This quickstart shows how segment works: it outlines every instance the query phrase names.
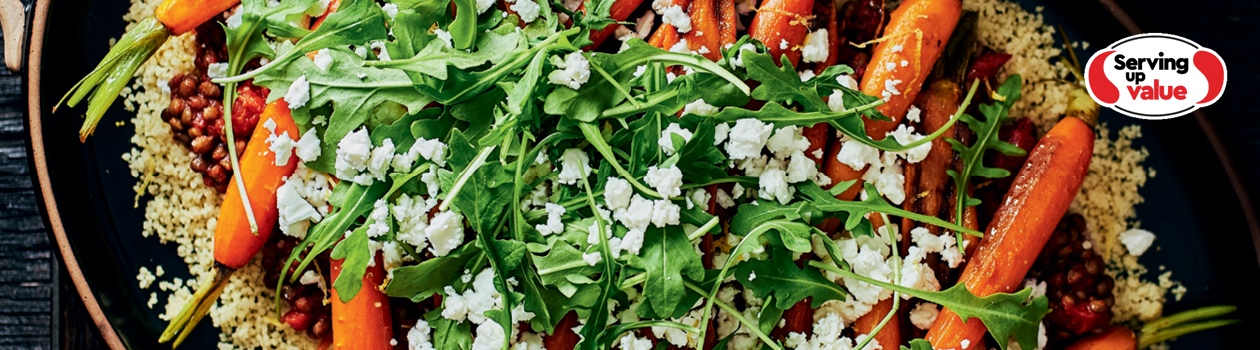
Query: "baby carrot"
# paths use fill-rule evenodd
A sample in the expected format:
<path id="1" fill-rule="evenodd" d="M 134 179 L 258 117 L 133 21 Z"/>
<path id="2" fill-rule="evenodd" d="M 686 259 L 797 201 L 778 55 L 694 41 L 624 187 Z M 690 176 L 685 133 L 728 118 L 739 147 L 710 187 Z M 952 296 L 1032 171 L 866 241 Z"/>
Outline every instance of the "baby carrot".
<path id="1" fill-rule="evenodd" d="M 978 296 L 987 296 L 994 293 L 1015 291 L 1077 193 L 1088 170 L 1094 142 L 1093 126 L 1076 117 L 1066 117 L 1057 124 L 1039 141 L 1030 154 L 1028 160 L 1015 178 L 1014 183 L 959 279 L 969 291 Z M 984 336 L 987 328 L 975 318 L 966 323 L 949 309 L 942 311 L 926 336 L 935 348 L 960 348 L 962 343 L 978 344 Z"/>
<path id="2" fill-rule="evenodd" d="M 722 57 L 721 51 L 722 47 L 719 21 L 718 17 L 716 0 L 693 0 L 688 9 L 688 14 L 691 19 L 692 29 L 682 36 L 687 42 L 689 50 L 699 53 L 710 60 L 716 61 Z"/>
<path id="3" fill-rule="evenodd" d="M 1067 350 L 1137 350 L 1137 338 L 1132 330 L 1123 326 L 1113 326 L 1112 328 L 1099 334 L 1084 338 L 1067 347 Z"/>
<path id="4" fill-rule="evenodd" d="M 265 141 L 272 132 L 266 127 L 257 127 L 240 160 L 240 176 L 244 181 L 246 190 L 251 194 L 253 211 L 258 224 L 257 234 L 252 234 L 239 191 L 228 191 L 221 207 L 214 238 L 215 269 L 211 280 L 204 282 L 193 297 L 167 327 L 159 339 L 161 344 L 174 339 L 172 347 L 177 347 L 209 310 L 234 272 L 250 261 L 268 239 L 278 217 L 276 209 L 276 190 L 283 184 L 284 178 L 293 173 L 299 161 L 295 154 L 290 154 L 287 163 L 280 165 L 275 164 L 276 153 L 270 151 L 270 144 Z M 276 135 L 287 133 L 291 138 L 300 134 L 293 121 L 287 104 L 281 99 L 269 104 L 260 117 L 259 126 L 274 122 Z M 236 181 L 234 177 L 228 187 L 233 189 Z"/>
<path id="5" fill-rule="evenodd" d="M 781 56 L 786 56 L 793 66 L 798 65 L 801 54 L 800 49 L 809 31 L 809 25 L 814 4 L 814 0 L 766 0 L 757 10 L 748 30 L 750 35 L 764 44 L 767 48 L 769 53 L 778 61 Z"/>
<path id="6" fill-rule="evenodd" d="M 959 0 L 909 0 L 902 3 L 892 14 L 883 38 L 876 48 L 860 84 L 860 91 L 872 96 L 883 97 L 887 102 L 875 108 L 892 121 L 866 121 L 866 131 L 873 139 L 881 139 L 901 121 L 942 52 L 961 15 L 961 4 Z"/>
<path id="7" fill-rule="evenodd" d="M 156 10 L 155 15 L 168 29 L 174 35 L 179 35 L 196 28 L 205 22 L 236 5 L 240 0 L 164 0 Z"/>
<path id="8" fill-rule="evenodd" d="M 890 312 L 897 312 L 892 309 L 894 300 L 890 298 L 881 301 L 872 306 L 871 311 L 855 320 L 852 326 L 858 335 L 865 334 L 869 336 L 873 336 L 875 341 L 886 349 L 893 349 L 898 347 L 901 342 L 901 329 L 900 325 L 901 317 L 895 316 L 891 318 L 887 324 L 874 335 L 869 335 Z"/>
<path id="9" fill-rule="evenodd" d="M 738 16 L 734 0 L 718 0 L 717 8 L 719 20 L 719 28 L 720 40 L 723 50 L 729 44 L 733 44 L 737 39 L 737 26 Z"/>
<path id="10" fill-rule="evenodd" d="M 616 0 L 611 6 L 609 12 L 609 18 L 618 21 L 626 21 L 635 9 L 637 9 L 644 0 Z M 593 43 L 587 48 L 592 49 L 597 48 L 610 36 L 616 31 L 617 24 L 610 24 L 601 30 L 590 33 L 590 39 Z"/>
<path id="11" fill-rule="evenodd" d="M 393 338 L 391 314 L 388 297 L 377 287 L 384 283 L 385 273 L 381 257 L 377 255 L 375 264 L 367 267 L 359 293 L 348 302 L 342 303 L 336 288 L 332 288 L 331 302 L 333 342 L 333 349 L 393 349 L 389 341 Z M 333 258 L 330 262 L 330 281 L 335 281 L 342 269 L 343 260 Z"/>

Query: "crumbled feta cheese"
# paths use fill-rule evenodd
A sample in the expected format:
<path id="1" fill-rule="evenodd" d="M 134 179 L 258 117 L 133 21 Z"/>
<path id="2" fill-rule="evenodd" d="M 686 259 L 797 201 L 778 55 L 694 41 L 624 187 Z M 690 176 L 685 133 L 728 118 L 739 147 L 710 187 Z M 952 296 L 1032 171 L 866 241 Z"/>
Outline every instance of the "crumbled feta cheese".
<path id="1" fill-rule="evenodd" d="M 567 86 L 572 89 L 577 90 L 590 79 L 590 65 L 588 60 L 583 56 L 581 51 L 576 51 L 565 56 L 564 62 L 558 62 L 557 67 L 562 69 L 553 70 L 548 76 L 549 81 L 553 84 Z M 520 2 L 531 2 L 526 0 Z"/>
<path id="2" fill-rule="evenodd" d="M 509 7 L 510 10 L 515 11 L 524 23 L 531 23 L 539 17 L 541 7 L 533 0 L 519 0 Z"/>
<path id="3" fill-rule="evenodd" d="M 1136 256 L 1140 256 L 1146 252 L 1152 245 L 1155 238 L 1155 235 L 1151 232 L 1143 229 L 1133 228 L 1119 234 L 1119 238 L 1126 248 L 1130 255 Z"/>
<path id="4" fill-rule="evenodd" d="M 379 237 L 388 233 L 390 228 L 389 217 L 389 205 L 382 199 L 377 199 L 372 210 L 369 215 L 369 219 L 370 223 L 366 231 L 367 237 Z"/>
<path id="5" fill-rule="evenodd" d="M 836 160 L 854 169 L 859 170 L 866 168 L 870 164 L 878 164 L 880 160 L 879 150 L 855 140 L 844 140 L 836 156 Z"/>
<path id="6" fill-rule="evenodd" d="M 634 332 L 626 332 L 625 335 L 620 338 L 619 343 L 619 348 L 622 350 L 650 350 L 654 348 L 651 340 L 646 338 L 640 338 L 636 337 Z"/>
<path id="7" fill-rule="evenodd" d="M 431 342 L 430 335 L 431 330 L 429 325 L 425 319 L 419 318 L 414 326 L 409 330 L 406 336 L 409 350 L 434 350 L 434 346 Z"/>
<path id="8" fill-rule="evenodd" d="M 303 273 L 299 279 L 299 283 L 306 285 L 312 285 L 318 283 L 321 279 L 319 275 L 312 270 L 308 270 Z"/>
<path id="9" fill-rule="evenodd" d="M 729 140 L 725 148 L 728 154 L 732 160 L 739 160 L 759 157 L 773 129 L 772 125 L 764 123 L 759 120 L 751 118 L 745 118 L 737 121 L 734 127 L 731 128 L 729 135 Z"/>
<path id="10" fill-rule="evenodd" d="M 715 126 L 715 133 L 714 137 L 715 137 L 713 145 L 715 146 L 719 145 L 726 140 L 729 134 L 730 130 L 730 125 L 726 123 L 720 123 Z"/>
<path id="11" fill-rule="evenodd" d="M 273 127 L 270 134 L 266 140 L 269 146 L 269 150 L 274 154 L 273 164 L 277 166 L 286 166 L 292 157 L 294 148 L 297 144 L 295 140 L 285 131 L 277 136 Z M 273 122 L 273 119 L 268 119 L 268 122 Z"/>
<path id="12" fill-rule="evenodd" d="M 207 66 L 207 75 L 212 79 L 218 79 L 227 77 L 228 69 L 228 63 L 212 63 Z"/>
<path id="13" fill-rule="evenodd" d="M 673 141 L 673 135 L 677 135 L 682 139 L 684 144 L 692 138 L 693 134 L 691 131 L 683 128 L 677 123 L 670 123 L 665 130 L 661 131 L 661 136 L 658 141 L 658 144 L 667 156 L 678 153 Z M 704 102 L 702 100 L 698 100 L 699 104 Z M 684 109 L 684 113 L 686 113 L 686 109 Z"/>
<path id="14" fill-rule="evenodd" d="M 545 210 L 548 214 L 546 223 L 536 225 L 535 227 L 543 236 L 563 232 L 564 228 L 562 217 L 566 212 L 565 207 L 552 203 L 545 203 Z"/>
<path id="15" fill-rule="evenodd" d="M 384 139 L 380 147 L 376 147 L 372 150 L 367 169 L 370 174 L 379 181 L 384 181 L 388 170 L 391 166 L 394 155 L 395 147 L 391 139 Z"/>
<path id="16" fill-rule="evenodd" d="M 234 29 L 239 28 L 242 23 L 243 15 L 243 11 L 238 10 L 234 11 L 232 15 L 228 17 L 225 21 L 226 26 L 230 29 Z"/>
<path id="17" fill-rule="evenodd" d="M 586 253 L 582 255 L 583 261 L 587 263 L 590 266 L 595 266 L 602 261 L 602 255 L 597 251 L 590 253 Z"/>
<path id="18" fill-rule="evenodd" d="M 304 74 L 291 83 L 283 98 L 288 105 L 290 109 L 296 109 L 305 105 L 310 100 L 310 86 Z"/>
<path id="19" fill-rule="evenodd" d="M 391 209 L 394 219 L 398 226 L 396 237 L 399 241 L 412 245 L 418 250 L 426 248 L 428 244 L 428 238 L 426 232 L 428 225 L 428 212 L 436 204 L 436 200 L 431 199 L 427 200 L 419 195 L 408 196 L 403 195 L 398 197 L 396 204 Z"/>
<path id="20" fill-rule="evenodd" d="M 678 167 L 676 165 L 662 169 L 655 166 L 649 167 L 646 175 L 644 181 L 662 195 L 666 197 L 675 197 L 681 194 L 681 187 L 683 182 L 682 173 Z"/>
<path id="21" fill-rule="evenodd" d="M 911 105 L 907 111 L 906 118 L 913 122 L 917 123 L 921 121 L 921 109 L 915 106 Z"/>
<path id="22" fill-rule="evenodd" d="M 303 181 L 295 176 L 291 176 L 276 190 L 278 221 L 281 231 L 287 235 L 300 239 L 304 238 L 311 223 L 319 221 L 322 217 L 321 213 L 310 203 L 302 197 L 297 183 Z"/>
<path id="23" fill-rule="evenodd" d="M 314 127 L 312 127 L 305 133 L 302 136 L 296 143 L 295 152 L 303 162 L 310 162 L 315 160 L 323 153 L 320 144 L 320 140 Z"/>
<path id="24" fill-rule="evenodd" d="M 691 53 L 688 45 L 686 39 L 680 39 L 679 41 L 669 48 L 669 51 L 679 53 Z"/>
<path id="25" fill-rule="evenodd" d="M 749 43 L 743 45 L 738 49 L 737 54 L 730 58 L 730 62 L 733 67 L 743 67 L 743 55 L 745 51 L 749 51 L 756 52 L 756 48 L 753 44 Z"/>
<path id="26" fill-rule="evenodd" d="M 333 62 L 333 59 L 329 52 L 327 48 L 317 51 L 313 59 L 314 65 L 318 68 L 323 71 L 327 71 Z"/>
<path id="27" fill-rule="evenodd" d="M 561 157 L 561 171 L 558 177 L 558 182 L 562 184 L 573 185 L 577 184 L 578 180 L 586 177 L 590 175 L 592 171 L 589 165 L 589 157 L 582 149 L 572 148 L 566 150 Z"/>
<path id="28" fill-rule="evenodd" d="M 673 5 L 665 8 L 661 14 L 663 23 L 673 25 L 680 34 L 689 32 L 692 28 L 691 19 L 681 7 L 677 5 Z"/>
<path id="29" fill-rule="evenodd" d="M 639 65 L 641 66 L 637 66 L 635 71 L 632 75 L 637 78 L 638 77 L 642 76 L 646 71 L 646 65 Z"/>
<path id="30" fill-rule="evenodd" d="M 492 322 L 478 325 L 476 331 L 476 335 L 473 339 L 472 350 L 498 350 L 502 349 L 505 342 L 505 334 L 502 326 L 497 323 Z"/>
<path id="31" fill-rule="evenodd" d="M 795 188 L 789 185 L 786 178 L 786 172 L 780 168 L 778 160 L 773 160 L 759 176 L 759 194 L 760 198 L 768 200 L 776 200 L 781 204 L 785 205 L 791 201 L 792 197 L 795 192 Z"/>
<path id="32" fill-rule="evenodd" d="M 786 181 L 789 183 L 797 183 L 816 178 L 819 174 L 817 166 L 814 160 L 804 155 L 802 151 L 798 150 L 792 154 L 787 165 L 786 174 Z"/>
<path id="33" fill-rule="evenodd" d="M 664 12 L 668 7 L 673 6 L 673 0 L 653 0 L 651 5 L 653 10 L 659 14 Z"/>
<path id="34" fill-rule="evenodd" d="M 680 217 L 681 207 L 668 200 L 663 199 L 654 201 L 653 204 L 651 221 L 654 226 L 661 228 L 670 225 L 678 225 L 680 222 Z"/>
<path id="35" fill-rule="evenodd" d="M 939 314 L 939 308 L 936 304 L 928 302 L 919 302 L 916 306 L 910 313 L 909 317 L 912 324 L 923 331 L 929 329 L 936 319 Z"/>
<path id="36" fill-rule="evenodd" d="M 605 203 L 609 209 L 614 211 L 625 208 L 629 205 L 633 191 L 628 181 L 618 177 L 613 177 L 608 179 L 604 190 Z"/>
<path id="37" fill-rule="evenodd" d="M 429 226 L 425 229 L 425 233 L 432 245 L 430 250 L 436 256 L 440 257 L 446 255 L 463 243 L 464 231 L 463 217 L 458 213 L 447 211 L 439 213 L 433 217 Z"/>
<path id="38" fill-rule="evenodd" d="M 891 71 L 895 70 L 897 68 L 897 64 L 892 62 L 889 62 L 885 64 L 885 66 L 886 70 Z"/>
<path id="39" fill-rule="evenodd" d="M 703 116 L 707 116 L 716 114 L 721 110 L 717 107 L 709 104 L 702 99 L 698 99 L 685 105 L 683 110 L 683 114 L 693 114 Z"/>
<path id="40" fill-rule="evenodd" d="M 827 29 L 823 28 L 810 33 L 806 36 L 804 44 L 801 50 L 801 58 L 803 62 L 821 62 L 827 59 L 829 55 L 829 39 Z"/>
<path id="41" fill-rule="evenodd" d="M 707 210 L 708 206 L 712 197 L 705 188 L 697 188 L 689 191 L 686 197 L 687 203 L 687 209 L 691 209 L 695 205 L 701 206 Z"/>
<path id="42" fill-rule="evenodd" d="M 779 44 L 779 49 L 782 50 L 787 50 L 789 46 L 789 43 L 784 39 L 783 38 Z"/>
<path id="43" fill-rule="evenodd" d="M 908 66 L 909 62 L 906 60 L 901 60 L 900 62 L 900 66 L 903 67 L 904 67 Z"/>
<path id="44" fill-rule="evenodd" d="M 899 44 L 895 44 L 891 49 L 891 51 L 895 53 L 900 52 L 903 50 L 903 45 Z"/>
<path id="45" fill-rule="evenodd" d="M 434 33 L 438 39 L 444 42 L 447 48 L 453 48 L 453 37 L 451 33 L 439 28 L 434 30 Z"/>
<path id="46" fill-rule="evenodd" d="M 889 79 L 885 81 L 884 87 L 883 96 L 886 99 L 892 96 L 901 94 L 897 87 L 898 85 L 902 83 L 902 80 L 894 79 Z"/>
<path id="47" fill-rule="evenodd" d="M 723 189 L 719 188 L 716 192 L 717 203 L 724 209 L 728 209 L 735 206 L 736 204 L 733 198 Z"/>
<path id="48" fill-rule="evenodd" d="M 806 69 L 808 70 L 799 71 L 798 74 L 801 81 L 802 82 L 806 82 L 815 77 L 816 77 L 816 72 L 815 74 L 813 70 Z"/>
<path id="49" fill-rule="evenodd" d="M 901 123 L 896 130 L 886 133 L 886 137 L 893 137 L 899 143 L 905 145 L 924 139 L 924 135 L 915 133 L 915 128 Z M 932 142 L 927 142 L 923 144 L 902 152 L 894 153 L 910 163 L 917 163 L 925 159 L 932 147 Z"/>
<path id="50" fill-rule="evenodd" d="M 348 134 L 339 141 L 336 153 L 335 163 L 336 175 L 343 180 L 352 180 L 354 177 L 367 168 L 371 155 L 371 142 L 366 128 L 361 128 Z"/>
<path id="51" fill-rule="evenodd" d="M 777 130 L 771 137 L 767 139 L 766 148 L 773 153 L 776 158 L 783 159 L 794 153 L 806 150 L 810 144 L 809 140 L 804 137 L 802 133 L 802 129 L 796 126 L 787 126 Z"/>

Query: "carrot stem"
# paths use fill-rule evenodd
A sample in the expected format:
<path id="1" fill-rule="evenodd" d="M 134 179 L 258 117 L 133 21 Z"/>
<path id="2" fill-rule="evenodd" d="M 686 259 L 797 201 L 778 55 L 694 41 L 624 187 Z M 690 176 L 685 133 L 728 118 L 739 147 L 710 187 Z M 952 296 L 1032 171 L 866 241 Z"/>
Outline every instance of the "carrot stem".
<path id="1" fill-rule="evenodd" d="M 224 289 L 231 276 L 236 270 L 225 266 L 215 266 L 211 280 L 199 287 L 195 294 L 183 307 L 180 312 L 170 323 L 159 338 L 159 343 L 165 343 L 174 339 L 172 343 L 172 349 L 177 348 L 186 338 L 200 321 L 207 313 Z"/>

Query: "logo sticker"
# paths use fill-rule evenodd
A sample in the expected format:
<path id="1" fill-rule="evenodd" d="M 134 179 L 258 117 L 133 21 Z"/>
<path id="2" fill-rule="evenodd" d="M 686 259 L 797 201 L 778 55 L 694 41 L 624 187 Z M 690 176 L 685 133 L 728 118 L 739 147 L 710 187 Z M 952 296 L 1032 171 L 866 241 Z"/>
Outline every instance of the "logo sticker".
<path id="1" fill-rule="evenodd" d="M 1225 63 L 1217 53 L 1183 37 L 1159 33 L 1147 33 L 1128 37 L 1096 52 L 1087 63 L 1085 82 L 1091 97 L 1101 105 L 1136 118 L 1155 120 L 1168 119 L 1188 114 L 1201 107 L 1208 106 L 1220 98 L 1225 87 L 1227 78 Z"/>

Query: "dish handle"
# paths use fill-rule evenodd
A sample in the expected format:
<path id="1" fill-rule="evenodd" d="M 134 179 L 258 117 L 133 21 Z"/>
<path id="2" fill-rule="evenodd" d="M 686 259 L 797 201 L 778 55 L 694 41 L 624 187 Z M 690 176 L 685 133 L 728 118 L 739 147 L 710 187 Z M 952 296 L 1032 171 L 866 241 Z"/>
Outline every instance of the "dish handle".
<path id="1" fill-rule="evenodd" d="M 31 18 L 30 14 L 35 2 L 42 0 L 35 0 L 25 3 L 21 0 L 0 0 L 0 29 L 4 34 L 4 55 L 5 63 L 9 70 L 15 72 L 21 71 L 24 67 L 25 61 L 25 51 L 29 36 L 27 30 L 30 26 Z"/>

